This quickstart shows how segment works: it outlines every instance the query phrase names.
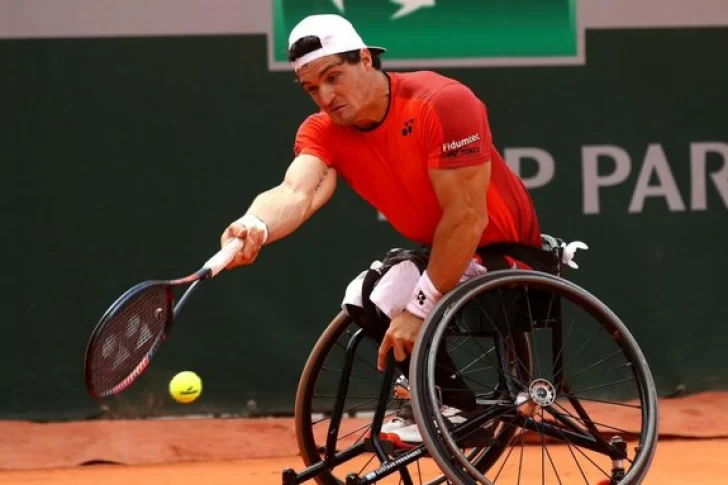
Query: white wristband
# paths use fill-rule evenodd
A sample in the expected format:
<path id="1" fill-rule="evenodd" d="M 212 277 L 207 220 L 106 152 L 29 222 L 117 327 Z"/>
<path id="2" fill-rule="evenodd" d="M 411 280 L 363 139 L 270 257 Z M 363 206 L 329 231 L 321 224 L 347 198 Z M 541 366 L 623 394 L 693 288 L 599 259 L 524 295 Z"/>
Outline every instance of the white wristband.
<path id="1" fill-rule="evenodd" d="M 251 214 L 247 214 L 242 217 L 235 222 L 239 223 L 249 228 L 255 228 L 260 230 L 264 232 L 264 237 L 262 243 L 265 244 L 269 237 L 269 231 L 267 225 L 258 217 Z"/>
<path id="2" fill-rule="evenodd" d="M 425 270 L 416 284 L 410 299 L 406 307 L 408 312 L 420 318 L 424 319 L 431 311 L 442 296 L 430 279 Z"/>

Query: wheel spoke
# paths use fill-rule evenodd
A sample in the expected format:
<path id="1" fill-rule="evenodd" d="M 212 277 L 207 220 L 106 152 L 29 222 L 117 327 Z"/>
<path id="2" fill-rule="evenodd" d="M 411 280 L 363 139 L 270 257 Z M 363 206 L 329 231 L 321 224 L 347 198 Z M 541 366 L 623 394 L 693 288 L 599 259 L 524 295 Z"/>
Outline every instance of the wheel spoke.
<path id="1" fill-rule="evenodd" d="M 505 466 L 515 447 L 510 447 L 509 451 L 508 452 L 503 460 L 499 469 L 497 473 L 493 479 L 493 482 L 496 482 L 501 473 Z M 520 428 L 520 432 L 519 434 L 522 438 L 526 430 L 524 428 Z M 507 425 L 514 426 L 512 421 Z"/>
<path id="2" fill-rule="evenodd" d="M 566 344 L 576 321 L 576 317 L 572 318 L 572 319 L 566 334 L 561 344 L 559 351 L 554 359 L 553 358 L 554 362 L 558 362 L 561 357 L 563 352 L 566 347 Z M 553 296 L 552 294 L 552 298 L 553 300 Z"/>
<path id="3" fill-rule="evenodd" d="M 498 390 L 493 387 L 483 383 L 468 375 L 456 370 L 454 375 L 463 377 L 463 379 L 489 390 L 494 391 Z M 478 357 L 478 359 L 482 359 L 482 356 L 486 356 L 492 365 L 493 368 L 498 370 L 499 375 L 504 373 L 500 369 L 501 367 L 496 364 L 491 358 L 488 354 L 490 352 L 483 351 L 483 355 Z M 437 358 L 434 365 L 440 369 L 444 369 L 450 371 L 451 369 L 437 363 Z M 476 339 L 469 337 L 482 351 L 482 346 L 478 343 Z M 463 352 L 470 357 L 474 355 L 463 348 Z"/>
<path id="4" fill-rule="evenodd" d="M 540 372 L 541 367 L 539 361 L 539 354 L 535 336 L 534 318 L 533 315 L 530 302 L 528 287 L 526 286 L 524 289 L 525 298 L 527 303 L 528 317 L 529 324 L 531 333 L 534 337 L 532 340 L 534 344 L 534 354 L 536 362 L 536 371 L 540 376 L 541 370 Z"/>
<path id="5" fill-rule="evenodd" d="M 354 378 L 374 383 L 378 383 L 380 382 L 372 378 L 361 376 L 357 374 L 351 373 L 349 378 Z M 324 367 L 323 366 L 322 371 L 333 373 L 341 374 L 343 371 L 340 369 L 331 369 Z"/>
<path id="6" fill-rule="evenodd" d="M 626 382 L 635 381 L 636 379 L 635 377 L 627 378 L 607 383 L 586 388 L 580 389 L 574 391 L 570 391 L 570 394 L 574 395 L 580 393 L 594 390 L 598 389 L 602 389 L 606 387 L 610 387 L 618 385 Z"/>
<path id="7" fill-rule="evenodd" d="M 642 406 L 638 404 L 632 404 L 619 401 L 615 401 L 611 400 L 601 399 L 586 397 L 579 395 L 572 391 L 568 394 L 582 401 L 596 402 L 601 403 L 617 406 L 632 408 L 637 409 L 642 409 Z"/>
<path id="8" fill-rule="evenodd" d="M 357 473 L 357 475 L 361 475 L 366 468 L 373 462 L 376 457 L 376 455 L 372 453 L 371 456 L 365 463 L 362 467 Z"/>
<path id="9" fill-rule="evenodd" d="M 559 430 L 559 428 L 555 428 L 556 430 L 562 437 L 566 443 L 570 450 L 572 450 L 572 446 L 585 458 L 593 465 L 598 469 L 604 474 L 606 475 L 606 472 L 596 463 L 587 455 L 581 450 L 581 447 L 572 442 L 566 435 Z M 588 481 L 584 472 L 579 462 L 573 454 L 573 451 L 571 456 L 574 456 L 575 461 L 581 472 L 586 482 L 588 485 Z"/>
<path id="10" fill-rule="evenodd" d="M 602 328 L 598 327 L 595 332 L 591 335 L 591 337 L 584 342 L 574 354 L 570 356 L 571 359 L 576 360 L 576 358 L 582 351 L 584 349 L 601 333 L 601 329 Z"/>
<path id="11" fill-rule="evenodd" d="M 601 359 L 585 368 L 582 369 L 577 372 L 570 374 L 570 378 L 574 378 L 598 366 L 614 357 L 623 353 L 621 349 L 618 349 L 617 351 L 610 355 Z"/>
<path id="12" fill-rule="evenodd" d="M 523 460 L 525 441 L 525 433 L 521 435 L 520 458 L 519 456 L 518 478 L 518 484 L 520 485 L 521 481 L 522 470 L 523 464 Z"/>
<path id="13" fill-rule="evenodd" d="M 472 373 L 474 371 L 466 372 L 466 371 L 475 364 L 477 363 L 485 357 L 488 357 L 488 353 L 489 354 L 495 350 L 495 346 L 494 346 L 484 354 L 478 357 L 466 365 L 463 369 L 459 371 L 459 374 L 463 375 L 468 373 Z M 488 368 L 495 368 L 495 366 L 492 366 Z M 464 339 L 464 342 L 468 340 Z"/>
<path id="14" fill-rule="evenodd" d="M 476 299 L 475 301 L 482 313 L 490 323 L 492 327 L 497 334 L 502 342 L 506 342 L 507 346 L 509 343 L 513 354 L 524 373 L 528 374 L 530 370 L 522 360 L 516 351 L 514 342 L 510 339 L 505 338 L 498 327 L 492 319 L 480 301 Z M 526 385 L 522 382 L 520 382 L 516 376 L 509 376 L 513 381 L 522 386 Z M 505 378 L 505 371 L 501 371 L 501 376 Z M 501 299 L 501 306 L 502 304 L 502 297 Z"/>
<path id="15" fill-rule="evenodd" d="M 624 429 L 608 425 L 599 421 L 594 421 L 589 418 L 587 423 L 585 419 L 574 415 L 558 403 L 555 403 L 555 405 L 562 409 L 565 414 L 570 417 L 582 423 L 588 427 L 588 422 L 589 423 L 623 434 L 628 435 L 635 434 L 631 432 Z M 601 434 L 598 430 L 597 428 L 597 433 Z"/>

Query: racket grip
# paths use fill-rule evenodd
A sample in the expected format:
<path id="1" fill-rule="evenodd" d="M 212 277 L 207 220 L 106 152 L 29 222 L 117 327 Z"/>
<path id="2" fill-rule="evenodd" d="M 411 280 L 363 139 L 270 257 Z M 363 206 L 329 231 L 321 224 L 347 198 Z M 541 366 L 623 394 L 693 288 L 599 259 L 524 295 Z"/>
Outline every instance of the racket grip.
<path id="1" fill-rule="evenodd" d="M 228 243 L 217 253 L 205 263 L 204 267 L 209 269 L 212 272 L 211 276 L 215 276 L 233 260 L 235 256 L 244 246 L 244 241 L 238 238 L 234 238 Z"/>

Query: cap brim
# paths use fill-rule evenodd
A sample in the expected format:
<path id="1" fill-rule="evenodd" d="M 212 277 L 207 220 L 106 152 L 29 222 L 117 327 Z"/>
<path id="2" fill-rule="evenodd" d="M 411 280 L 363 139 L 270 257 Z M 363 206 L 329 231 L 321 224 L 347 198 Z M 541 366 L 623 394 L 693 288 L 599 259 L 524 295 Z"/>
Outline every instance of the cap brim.
<path id="1" fill-rule="evenodd" d="M 367 46 L 367 49 L 371 52 L 375 54 L 382 54 L 386 52 L 386 49 L 382 47 L 372 46 Z"/>

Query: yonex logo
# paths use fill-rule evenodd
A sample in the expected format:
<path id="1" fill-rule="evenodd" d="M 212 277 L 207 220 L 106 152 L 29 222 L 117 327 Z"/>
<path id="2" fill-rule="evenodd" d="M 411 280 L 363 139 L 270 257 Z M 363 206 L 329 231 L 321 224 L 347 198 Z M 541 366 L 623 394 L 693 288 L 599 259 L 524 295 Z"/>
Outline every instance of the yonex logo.
<path id="1" fill-rule="evenodd" d="M 133 340 L 137 340 L 134 350 L 138 350 L 154 337 L 149 328 L 141 319 L 138 315 L 132 315 L 127 322 L 127 325 L 123 334 L 111 335 L 105 339 L 101 349 L 101 358 L 106 359 L 113 358 L 112 369 L 116 369 L 132 356 L 133 350 L 130 350 Z"/>
<path id="2" fill-rule="evenodd" d="M 406 136 L 413 133 L 413 130 L 414 118 L 405 121 L 405 125 L 403 129 L 402 130 L 402 136 Z"/>
<path id="3" fill-rule="evenodd" d="M 420 305 L 424 305 L 425 300 L 426 302 L 426 297 L 422 290 L 420 290 L 417 296 L 417 299 Z"/>
<path id="4" fill-rule="evenodd" d="M 443 153 L 458 149 L 476 142 L 480 140 L 480 135 L 476 133 L 470 136 L 460 140 L 454 141 L 449 142 L 442 145 L 442 149 Z"/>

